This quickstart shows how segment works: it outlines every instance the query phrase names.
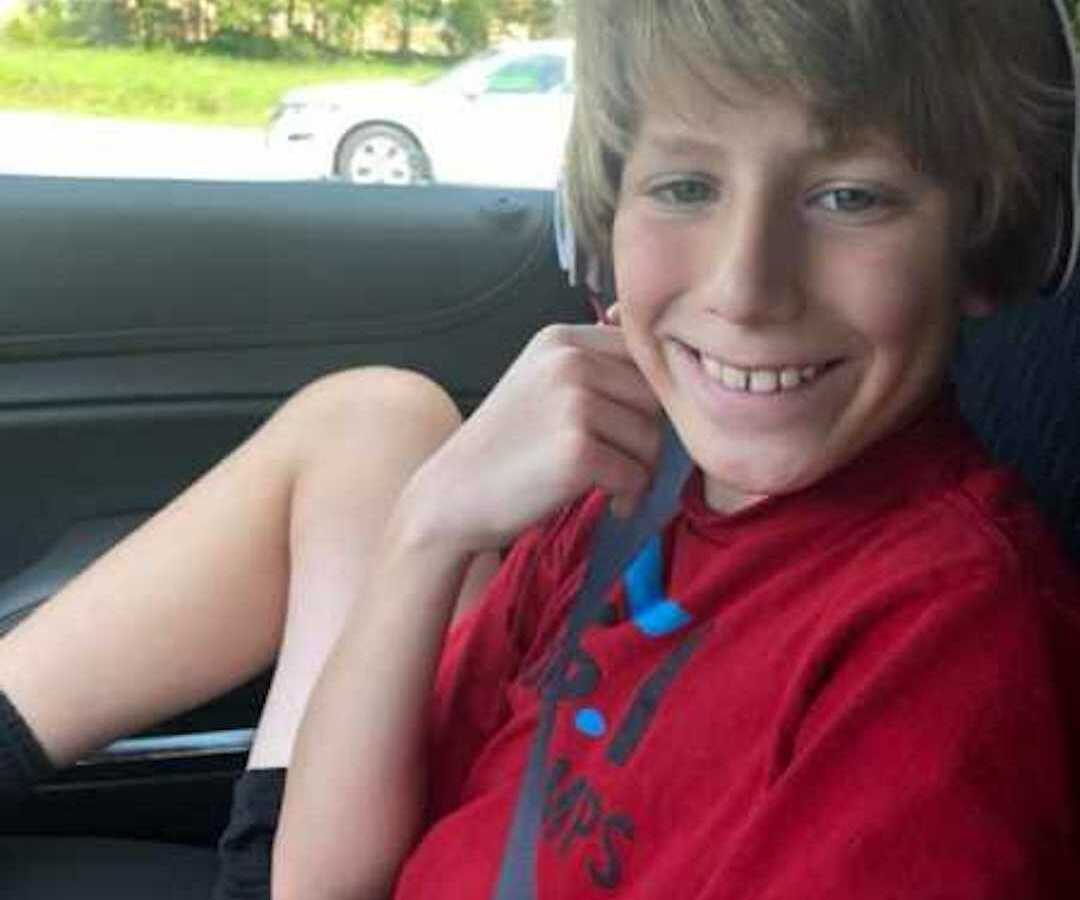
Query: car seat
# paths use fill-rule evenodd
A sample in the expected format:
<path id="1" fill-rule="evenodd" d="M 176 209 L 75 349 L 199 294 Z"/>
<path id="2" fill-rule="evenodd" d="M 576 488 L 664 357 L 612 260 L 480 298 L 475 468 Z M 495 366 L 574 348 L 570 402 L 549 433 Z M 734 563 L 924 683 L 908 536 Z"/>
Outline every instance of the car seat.
<path id="1" fill-rule="evenodd" d="M 0 839 L 0 895 L 8 900 L 168 900 L 209 900 L 217 869 L 216 852 L 207 848 L 99 838 L 13 837 Z"/>
<path id="2" fill-rule="evenodd" d="M 1080 567 L 1080 279 L 1073 278 L 1062 296 L 1004 309 L 987 319 L 970 321 L 963 329 L 951 370 L 962 412 L 998 461 L 1014 467 L 1024 476 L 1045 516 L 1060 534 L 1065 550 Z"/>

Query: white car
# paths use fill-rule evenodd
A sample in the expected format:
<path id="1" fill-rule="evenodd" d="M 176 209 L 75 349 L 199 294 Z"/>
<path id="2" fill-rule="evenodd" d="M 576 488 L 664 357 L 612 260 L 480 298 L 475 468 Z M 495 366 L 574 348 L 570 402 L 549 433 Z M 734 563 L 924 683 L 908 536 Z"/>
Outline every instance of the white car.
<path id="1" fill-rule="evenodd" d="M 547 188 L 555 185 L 572 109 L 572 42 L 564 40 L 511 43 L 467 60 L 425 84 L 413 85 L 391 82 L 327 84 L 293 90 L 284 95 L 272 115 L 267 132 L 267 147 L 291 175 L 305 178 L 334 176 L 361 184 L 419 184 L 441 182 Z"/>

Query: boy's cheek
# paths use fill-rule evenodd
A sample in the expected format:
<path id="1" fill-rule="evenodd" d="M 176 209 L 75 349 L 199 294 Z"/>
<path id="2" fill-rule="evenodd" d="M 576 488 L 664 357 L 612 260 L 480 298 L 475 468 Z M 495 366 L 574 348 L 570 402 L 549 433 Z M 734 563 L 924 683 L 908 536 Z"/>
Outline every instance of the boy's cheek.
<path id="1" fill-rule="evenodd" d="M 613 258 L 616 280 L 617 298 L 624 307 L 629 303 L 638 306 L 670 296 L 686 267 L 687 249 L 677 235 L 669 233 L 666 229 L 650 226 L 646 217 L 629 209 L 616 217 L 612 238 Z"/>
<path id="2" fill-rule="evenodd" d="M 616 267 L 616 298 L 618 302 L 620 325 L 629 330 L 653 330 L 673 304 L 685 295 L 687 289 L 672 261 L 679 257 L 669 255 L 665 258 L 655 245 L 636 253 L 631 251 L 623 257 L 624 262 Z"/>
<path id="3" fill-rule="evenodd" d="M 848 322 L 865 342 L 878 346 L 889 346 L 902 343 L 917 331 L 921 322 L 925 322 L 928 311 L 922 303 L 911 302 L 911 298 L 905 298 L 899 302 L 892 302 L 890 298 L 884 298 L 879 295 L 874 303 L 873 299 L 851 312 Z"/>
<path id="4" fill-rule="evenodd" d="M 886 345 L 910 340 L 913 335 L 934 330 L 926 327 L 931 323 L 942 323 L 948 331 L 960 316 L 960 300 L 945 273 L 935 268 L 924 270 L 924 277 L 914 277 L 918 269 L 913 266 L 869 265 L 855 268 L 845 276 L 850 284 L 862 282 L 865 290 L 848 294 L 842 316 L 848 326 L 872 343 Z"/>

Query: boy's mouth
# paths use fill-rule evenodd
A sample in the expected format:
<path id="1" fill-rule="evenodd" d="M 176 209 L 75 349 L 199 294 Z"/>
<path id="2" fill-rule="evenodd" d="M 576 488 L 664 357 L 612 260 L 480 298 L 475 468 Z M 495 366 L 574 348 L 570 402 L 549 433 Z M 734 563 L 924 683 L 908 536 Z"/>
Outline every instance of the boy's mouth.
<path id="1" fill-rule="evenodd" d="M 730 364 L 695 350 L 690 350 L 697 358 L 701 369 L 708 378 L 730 391 L 754 394 L 771 394 L 798 390 L 817 381 L 824 373 L 838 364 L 839 360 L 816 364 L 801 364 L 795 363 L 778 366 L 744 368 Z"/>

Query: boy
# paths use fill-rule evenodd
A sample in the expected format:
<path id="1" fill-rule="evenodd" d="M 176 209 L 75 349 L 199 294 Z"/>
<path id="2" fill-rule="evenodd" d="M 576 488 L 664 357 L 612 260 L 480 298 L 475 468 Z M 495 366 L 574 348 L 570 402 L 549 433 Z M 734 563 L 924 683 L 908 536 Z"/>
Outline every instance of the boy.
<path id="1" fill-rule="evenodd" d="M 288 782 L 275 855 L 275 898 L 377 896 L 491 897 L 539 705 L 539 684 L 582 576 L 591 530 L 609 495 L 624 514 L 642 494 L 659 450 L 658 402 L 697 466 L 675 518 L 627 570 L 570 666 L 551 741 L 536 876 L 539 897 L 918 897 L 1068 897 L 1078 885 L 1066 683 L 1075 685 L 1076 585 L 1012 479 L 990 467 L 956 416 L 942 379 L 959 318 L 1032 293 L 1046 270 L 1049 213 L 1068 159 L 1073 100 L 1052 6 L 1023 0 L 960 4 L 928 0 L 589 1 L 578 8 L 578 106 L 569 152 L 570 195 L 578 228 L 591 252 L 612 264 L 621 328 L 551 329 L 531 344 L 479 412 L 409 480 L 390 519 L 363 611 L 349 621 L 308 707 Z M 459 578 L 474 553 L 492 550 L 541 519 L 516 545 L 483 601 L 443 642 Z"/>
<path id="2" fill-rule="evenodd" d="M 697 466 L 675 518 L 628 569 L 572 661 L 547 757 L 544 820 L 536 869 L 540 897 L 1070 897 L 1076 889 L 1070 719 L 1080 721 L 1065 687 L 1075 684 L 1075 584 L 1013 480 L 987 464 L 942 393 L 943 366 L 959 316 L 1031 294 L 1045 270 L 1055 174 L 1066 170 L 1072 98 L 1050 3 L 1012 0 L 967 4 L 931 0 L 587 0 L 578 7 L 578 111 L 570 147 L 570 192 L 579 233 L 596 258 L 613 268 L 621 327 L 550 328 L 535 339 L 464 428 L 432 387 L 402 373 L 355 373 L 306 390 L 237 454 L 15 632 L 0 652 L 0 684 L 54 764 L 168 709 L 193 703 L 263 667 L 285 633 L 278 673 L 227 837 L 221 897 L 266 896 L 270 872 L 256 851 L 276 818 L 282 764 L 292 759 L 273 867 L 274 897 L 491 897 L 538 710 L 537 689 L 559 641 L 602 507 L 632 512 L 655 468 L 666 413 Z M 468 568 L 524 531 L 485 595 L 444 640 Z M 291 735 L 322 655 L 349 604 L 349 618 L 311 698 L 293 758 Z M 90 613 L 126 625 L 88 646 L 79 627 Z M 162 634 L 189 664 L 162 674 L 151 636 Z M 59 632 L 64 654 L 41 652 Z"/>

